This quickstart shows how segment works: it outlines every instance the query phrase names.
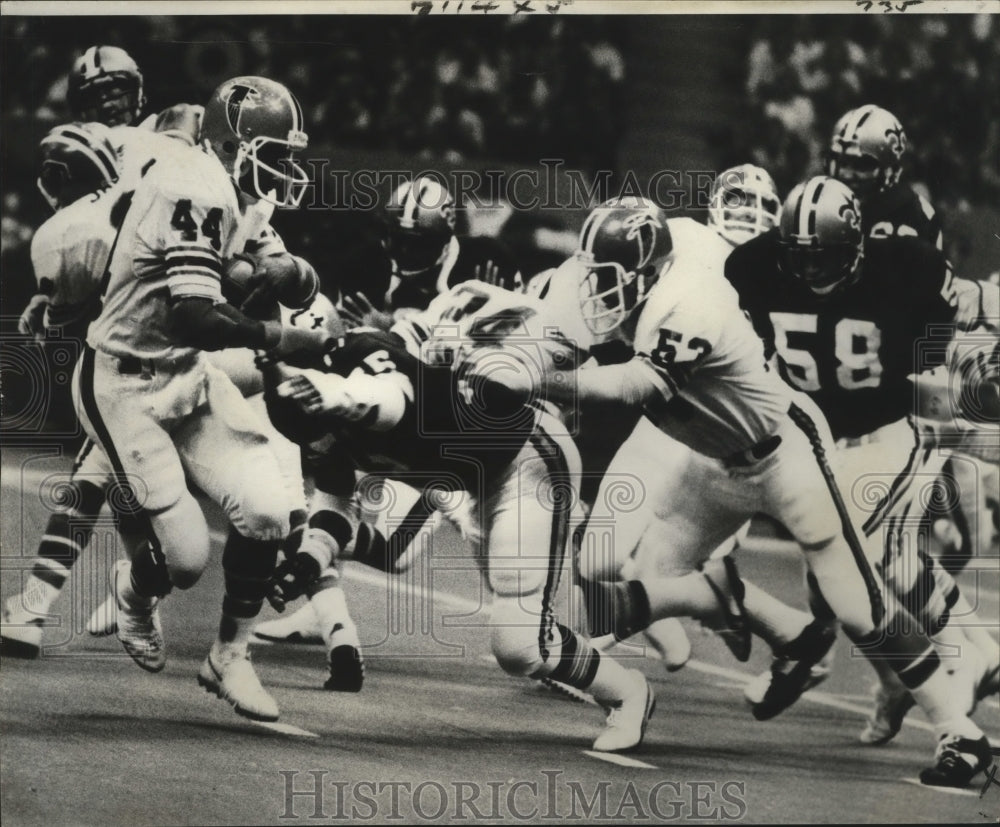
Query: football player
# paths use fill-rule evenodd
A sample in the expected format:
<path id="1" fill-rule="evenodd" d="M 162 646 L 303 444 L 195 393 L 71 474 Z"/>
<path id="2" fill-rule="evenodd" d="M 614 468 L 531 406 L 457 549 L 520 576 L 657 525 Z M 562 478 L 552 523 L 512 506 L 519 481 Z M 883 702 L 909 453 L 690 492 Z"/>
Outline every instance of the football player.
<path id="1" fill-rule="evenodd" d="M 106 127 L 96 123 L 63 125 L 52 129 L 40 143 L 38 188 L 55 213 L 37 229 L 32 239 L 31 254 L 38 291 L 20 318 L 19 331 L 44 342 L 47 330 L 57 331 L 62 338 L 82 340 L 99 307 L 97 283 L 106 266 L 115 233 L 115 212 L 122 194 L 115 185 L 118 181 L 118 159 Z M 88 439 L 78 454 L 67 490 L 68 509 L 51 515 L 23 591 L 10 597 L 5 603 L 0 645 L 5 656 L 35 658 L 40 652 L 43 622 L 82 549 L 87 546 L 94 522 L 105 501 L 105 483 L 110 467 Z"/>
<path id="2" fill-rule="evenodd" d="M 77 410 L 87 432 L 103 448 L 115 472 L 115 483 L 125 509 L 144 526 L 147 541 L 116 567 L 114 587 L 118 605 L 117 634 L 128 654 L 145 670 L 157 672 L 166 664 L 157 603 L 172 589 L 193 586 L 207 563 L 209 540 L 205 518 L 188 488 L 189 480 L 222 506 L 232 526 L 222 554 L 226 588 L 219 634 L 199 672 L 198 683 L 233 705 L 239 714 L 259 720 L 276 720 L 279 710 L 253 671 L 246 646 L 251 623 L 261 607 L 280 543 L 289 534 L 293 497 L 272 481 L 282 477 L 279 461 L 259 420 L 227 375 L 210 365 L 204 353 L 228 347 L 248 347 L 282 355 L 322 351 L 329 338 L 328 333 L 253 320 L 225 301 L 221 290 L 222 262 L 232 257 L 258 229 L 257 203 L 296 206 L 309 180 L 293 155 L 306 147 L 301 108 L 287 87 L 262 77 L 239 77 L 223 83 L 211 96 L 202 125 L 201 147 L 186 149 L 178 164 L 152 166 L 140 181 L 121 226 L 109 263 L 101 313 L 88 330 L 87 345 L 73 380 Z M 308 305 L 319 287 L 315 275 L 304 281 L 298 272 L 278 289 L 276 298 L 291 308 Z"/>
<path id="3" fill-rule="evenodd" d="M 599 339 L 618 338 L 634 346 L 636 355 L 625 363 L 577 371 L 573 384 L 551 372 L 538 381 L 548 398 L 561 401 L 595 399 L 614 401 L 629 409 L 641 408 L 657 426 L 692 448 L 687 469 L 654 494 L 675 532 L 663 539 L 705 556 L 757 511 L 781 521 L 803 549 L 816 588 L 855 644 L 871 657 L 887 660 L 928 716 L 940 740 L 935 765 L 922 773 L 924 783 L 964 785 L 991 762 L 989 742 L 952 694 L 952 685 L 922 627 L 902 623 L 903 611 L 893 594 L 883 589 L 865 554 L 832 472 L 833 442 L 823 416 L 806 395 L 792 391 L 766 363 L 762 344 L 723 273 L 724 255 L 708 255 L 718 237 L 705 227 L 700 255 L 684 260 L 673 256 L 672 228 L 655 205 L 629 203 L 595 209 L 584 225 L 577 259 L 583 266 L 578 298 L 590 328 Z M 721 621 L 737 633 L 744 622 L 741 604 L 747 594 L 730 557 L 704 563 L 701 571 L 677 577 L 645 577 L 622 584 L 593 584 L 604 593 L 610 631 L 623 640 L 661 617 L 684 615 Z M 585 578 L 593 555 L 583 554 L 580 565 Z"/>
<path id="4" fill-rule="evenodd" d="M 121 175 L 127 191 L 133 189 L 147 164 L 158 155 L 158 147 L 163 138 L 178 139 L 192 146 L 197 143 L 203 107 L 180 103 L 140 121 L 146 101 L 143 89 L 143 77 L 134 59 L 120 47 L 100 45 L 90 47 L 74 62 L 68 77 L 67 102 L 73 118 L 81 122 L 92 121 L 108 126 L 121 163 Z"/>
<path id="5" fill-rule="evenodd" d="M 538 370 L 536 359 L 572 360 L 578 351 L 557 329 L 541 304 L 493 285 L 464 283 L 434 301 L 417 330 L 426 332 L 417 358 L 396 334 L 356 330 L 326 358 L 326 372 L 308 371 L 277 386 L 272 405 L 294 404 L 313 419 L 313 424 L 297 424 L 295 416 L 272 410 L 274 422 L 290 421 L 288 434 L 333 433 L 354 452 L 383 457 L 428 476 L 428 487 L 470 491 L 481 513 L 482 547 L 477 557 L 493 597 L 490 622 L 492 650 L 502 668 L 511 674 L 539 679 L 550 678 L 591 693 L 609 711 L 606 728 L 594 742 L 595 751 L 621 751 L 638 747 L 654 705 L 654 696 L 641 672 L 626 669 L 554 619 L 553 609 L 569 531 L 579 463 L 574 447 L 557 420 L 488 378 L 497 369 Z M 303 545 L 291 564 L 299 579 L 314 579 L 349 536 L 350 528 L 342 518 L 325 516 L 329 547 L 323 556 Z M 539 541 L 541 549 L 527 547 L 524 537 Z M 359 457 L 362 468 L 372 461 Z"/>
<path id="6" fill-rule="evenodd" d="M 827 173 L 852 189 L 863 207 L 862 230 L 866 237 L 918 237 L 942 250 L 943 240 L 940 221 L 932 205 L 901 178 L 908 145 L 902 125 L 893 114 L 878 106 L 868 104 L 849 111 L 838 120 L 831 137 L 827 158 Z"/>
<path id="7" fill-rule="evenodd" d="M 846 113 L 838 122 L 834 129 L 828 154 L 828 173 L 852 187 L 863 207 L 862 226 L 867 237 L 907 236 L 921 238 L 941 249 L 943 241 L 940 222 L 932 206 L 904 180 L 902 174 L 908 150 L 908 143 L 902 125 L 890 112 L 873 105 L 866 105 Z M 968 456 L 953 456 L 944 461 L 942 485 L 960 490 L 948 515 L 940 517 L 935 532 L 944 538 L 940 563 L 951 573 L 960 570 L 975 553 L 976 540 L 990 522 L 981 482 L 992 472 L 991 468 Z"/>
<path id="8" fill-rule="evenodd" d="M 386 329 L 395 321 L 427 307 L 433 298 L 453 286 L 469 280 L 485 281 L 515 290 L 523 290 L 522 276 L 509 251 L 503 244 L 490 237 L 462 236 L 456 234 L 456 206 L 453 197 L 439 181 L 425 176 L 403 183 L 392 194 L 385 210 L 387 229 L 385 246 L 392 265 L 392 280 L 383 302 L 388 311 L 378 312 L 363 293 L 344 297 L 344 320 L 357 324 L 363 323 Z"/>
<path id="9" fill-rule="evenodd" d="M 761 167 L 751 164 L 743 164 L 725 170 L 717 176 L 710 193 L 707 224 L 734 247 L 753 239 L 777 225 L 781 209 L 781 201 L 771 175 Z"/>
<path id="10" fill-rule="evenodd" d="M 967 705 L 975 703 L 971 693 L 994 691 L 999 655 L 996 643 L 980 625 L 952 579 L 918 546 L 917 535 L 926 533 L 927 486 L 937 477 L 943 458 L 932 437 L 915 429 L 910 419 L 914 396 L 908 375 L 941 362 L 951 330 L 990 327 L 995 335 L 998 301 L 995 287 L 955 279 L 945 258 L 933 245 L 915 237 L 864 237 L 861 206 L 844 183 L 820 175 L 795 188 L 784 205 L 780 227 L 736 249 L 726 263 L 726 274 L 790 385 L 811 397 L 825 414 L 834 436 L 847 445 L 841 454 L 843 497 L 859 525 L 863 523 L 867 556 L 906 609 L 951 653 L 947 665 L 966 671 Z M 877 691 L 875 712 L 861 736 L 864 743 L 883 744 L 898 732 L 905 712 L 914 704 L 913 693 L 885 665 L 875 660 L 882 682 Z M 959 630 L 953 616 L 969 617 L 972 623 Z M 902 308 L 898 297 L 908 297 Z"/>
<path id="11" fill-rule="evenodd" d="M 516 291 L 523 290 L 522 275 L 505 247 L 491 238 L 455 235 L 455 201 L 447 189 L 431 177 L 418 177 L 394 190 L 384 212 L 389 231 L 385 244 L 392 263 L 393 277 L 383 303 L 385 311 L 376 309 L 364 293 L 342 296 L 340 313 L 345 322 L 354 326 L 367 326 L 388 330 L 394 322 L 424 311 L 435 296 L 456 285 L 474 280 L 490 283 Z M 254 629 L 255 638 L 274 643 L 318 644 L 328 637 L 328 630 L 337 626 L 349 631 L 354 627 L 347 616 L 339 617 L 321 606 L 328 596 L 312 600 L 294 613 L 260 623 Z M 427 511 L 429 501 L 413 489 L 394 480 L 394 488 L 403 502 L 410 502 L 412 509 L 403 526 L 423 522 L 431 516 Z M 348 654 L 333 658 L 331 649 L 331 660 L 344 664 L 343 670 L 332 669 L 326 688 L 338 688 L 342 674 L 358 674 Z M 350 499 L 355 487 L 353 477 L 344 469 L 335 495 L 342 503 Z M 377 527 L 364 523 L 362 545 L 372 536 L 379 544 L 385 540 L 396 546 L 406 532 L 396 532 L 396 538 L 382 538 Z M 366 500 L 379 499 L 380 485 L 373 477 L 359 488 Z M 324 583 L 335 583 L 339 578 L 335 570 L 324 575 Z M 360 502 L 353 507 L 385 514 Z M 356 684 L 356 680 L 346 679 L 348 689 Z M 312 588 L 314 599 L 323 590 Z M 397 331 L 406 336 L 409 329 L 404 327 Z"/>

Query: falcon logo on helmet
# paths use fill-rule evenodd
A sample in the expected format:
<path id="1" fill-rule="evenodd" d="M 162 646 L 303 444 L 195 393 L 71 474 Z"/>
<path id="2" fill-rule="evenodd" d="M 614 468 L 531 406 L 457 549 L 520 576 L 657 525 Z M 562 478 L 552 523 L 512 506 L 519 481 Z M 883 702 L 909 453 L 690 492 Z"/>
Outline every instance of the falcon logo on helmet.
<path id="1" fill-rule="evenodd" d="M 827 295 L 852 283 L 859 276 L 863 257 L 863 233 L 861 227 L 861 208 L 856 196 L 844 183 L 826 176 L 816 176 L 794 188 L 785 202 L 779 226 L 781 253 L 780 264 L 783 269 L 800 279 L 817 295 Z"/>
<path id="2" fill-rule="evenodd" d="M 610 334 L 634 314 L 645 301 L 661 273 L 673 248 L 669 230 L 661 210 L 652 202 L 645 199 L 629 198 L 606 202 L 590 213 L 583 226 L 575 259 L 586 268 L 579 287 L 579 298 L 584 318 L 591 332 L 598 336 Z"/>
<path id="3" fill-rule="evenodd" d="M 39 147 L 39 176 L 37 180 L 38 189 L 52 209 L 56 210 L 88 194 L 113 185 L 119 178 L 118 156 L 111 142 L 109 130 L 98 122 L 82 124 L 68 124 L 55 127 L 41 141 Z"/>
<path id="4" fill-rule="evenodd" d="M 781 203 L 774 181 L 765 170 L 752 164 L 744 164 L 725 170 L 716 178 L 711 191 L 708 210 L 708 224 L 725 240 L 735 247 L 762 234 L 777 225 L 781 210 Z"/>
<path id="5" fill-rule="evenodd" d="M 899 181 L 907 148 L 907 140 L 902 126 L 894 115 L 881 107 L 869 104 L 850 111 L 841 117 L 834 129 L 828 153 L 828 174 L 850 186 L 861 199 L 890 188 Z"/>
<path id="6" fill-rule="evenodd" d="M 244 102 L 248 96 L 256 92 L 252 87 L 244 85 L 235 85 L 231 89 L 226 100 L 226 114 L 229 125 L 234 134 L 241 134 L 240 119 Z"/>
<path id="7" fill-rule="evenodd" d="M 100 45 L 90 47 L 75 61 L 68 78 L 67 101 L 74 120 L 83 122 L 95 121 L 107 126 L 128 125 L 137 121 L 145 104 L 142 75 L 136 63 L 126 51 L 117 47 Z"/>
<path id="8" fill-rule="evenodd" d="M 254 199 L 268 202 L 281 207 L 298 207 L 311 180 L 295 159 L 295 153 L 308 147 L 308 138 L 303 129 L 302 110 L 295 96 L 283 85 L 263 77 L 247 76 L 229 80 L 218 87 L 205 107 L 201 130 L 201 141 L 220 161 L 242 192 Z"/>

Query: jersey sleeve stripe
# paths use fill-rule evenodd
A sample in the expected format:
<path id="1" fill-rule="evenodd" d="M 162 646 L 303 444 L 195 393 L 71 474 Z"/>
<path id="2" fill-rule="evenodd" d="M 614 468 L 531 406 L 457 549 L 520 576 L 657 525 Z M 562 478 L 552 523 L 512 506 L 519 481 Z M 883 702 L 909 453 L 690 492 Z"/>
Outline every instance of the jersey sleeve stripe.
<path id="1" fill-rule="evenodd" d="M 172 271 L 179 267 L 194 267 L 207 270 L 220 275 L 222 271 L 221 264 L 218 259 L 213 259 L 207 256 L 185 254 L 183 255 L 177 254 L 167 257 L 166 262 L 168 270 Z"/>
<path id="2" fill-rule="evenodd" d="M 218 280 L 208 277 L 200 277 L 195 274 L 184 274 L 179 276 L 172 276 L 167 280 L 167 285 L 171 298 L 175 299 L 193 297 L 209 298 L 215 301 L 222 301 L 220 285 Z"/>

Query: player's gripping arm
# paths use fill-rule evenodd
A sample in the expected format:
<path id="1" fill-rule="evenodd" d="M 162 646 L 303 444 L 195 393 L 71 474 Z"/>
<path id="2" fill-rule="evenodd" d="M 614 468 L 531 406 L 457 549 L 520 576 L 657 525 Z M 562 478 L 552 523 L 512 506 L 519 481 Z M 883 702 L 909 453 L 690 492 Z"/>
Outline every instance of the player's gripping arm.
<path id="1" fill-rule="evenodd" d="M 223 264 L 219 252 L 235 230 L 236 218 L 232 210 L 209 203 L 211 197 L 185 197 L 184 193 L 172 194 L 166 189 L 152 206 L 159 214 L 155 239 L 143 239 L 151 248 L 162 252 L 171 307 L 170 320 L 173 335 L 179 344 L 208 351 L 237 347 L 247 347 L 267 351 L 277 356 L 302 352 L 313 353 L 322 351 L 328 338 L 324 332 L 285 327 L 275 321 L 256 321 L 226 302 L 222 293 Z"/>

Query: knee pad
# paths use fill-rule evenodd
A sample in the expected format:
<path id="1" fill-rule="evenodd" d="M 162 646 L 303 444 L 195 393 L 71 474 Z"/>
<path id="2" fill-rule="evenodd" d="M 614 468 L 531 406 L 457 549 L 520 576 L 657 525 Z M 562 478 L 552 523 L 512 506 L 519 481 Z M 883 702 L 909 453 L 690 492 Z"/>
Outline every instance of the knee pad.
<path id="1" fill-rule="evenodd" d="M 226 509 L 231 524 L 241 534 L 250 539 L 261 541 L 280 541 L 286 538 L 290 532 L 290 514 L 294 507 L 282 485 L 268 491 L 259 491 L 252 495 L 243 497 L 241 501 Z"/>
<path id="2" fill-rule="evenodd" d="M 152 533 L 152 541 L 160 550 L 165 560 L 171 584 L 180 589 L 187 589 L 194 585 L 200 577 L 206 566 L 209 558 L 210 542 L 208 527 L 201 509 L 192 496 L 187 495 L 171 508 L 149 517 L 148 528 Z"/>
<path id="3" fill-rule="evenodd" d="M 499 665 L 506 673 L 517 676 L 530 676 L 542 668 L 544 662 L 541 651 L 543 617 L 529 613 L 516 599 L 498 599 L 494 604 L 490 619 L 492 652 Z"/>

